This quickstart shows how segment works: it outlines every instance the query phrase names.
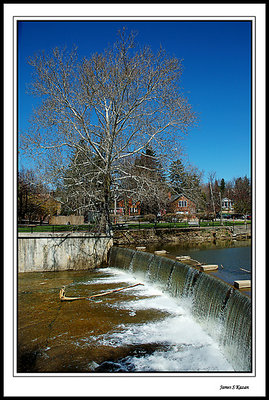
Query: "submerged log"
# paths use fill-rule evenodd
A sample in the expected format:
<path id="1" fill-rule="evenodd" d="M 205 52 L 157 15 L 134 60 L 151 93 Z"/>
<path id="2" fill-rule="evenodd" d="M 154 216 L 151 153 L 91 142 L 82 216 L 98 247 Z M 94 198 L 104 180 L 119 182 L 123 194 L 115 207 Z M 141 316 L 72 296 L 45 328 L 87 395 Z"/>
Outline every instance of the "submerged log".
<path id="1" fill-rule="evenodd" d="M 243 268 L 241 268 L 239 269 L 245 272 L 250 273 L 252 272 Z"/>
<path id="2" fill-rule="evenodd" d="M 111 293 L 118 292 L 125 289 L 134 287 L 139 285 L 143 285 L 142 283 L 139 283 L 125 287 L 117 289 L 112 290 L 107 292 L 94 295 L 87 297 L 88 299 L 98 297 L 107 295 Z"/>
<path id="3" fill-rule="evenodd" d="M 60 291 L 59 296 L 61 301 L 70 301 L 84 299 L 88 298 L 86 297 L 66 297 L 65 294 L 65 287 L 62 287 Z"/>
<path id="4" fill-rule="evenodd" d="M 107 292 L 93 295 L 85 297 L 66 297 L 65 294 L 65 287 L 64 287 L 60 290 L 60 294 L 59 294 L 61 302 L 62 301 L 70 301 L 84 299 L 89 299 L 97 297 L 99 297 L 107 295 L 111 293 L 118 292 L 122 290 L 134 287 L 139 285 L 143 285 L 142 283 L 138 283 L 136 284 L 121 288 L 112 290 Z"/>

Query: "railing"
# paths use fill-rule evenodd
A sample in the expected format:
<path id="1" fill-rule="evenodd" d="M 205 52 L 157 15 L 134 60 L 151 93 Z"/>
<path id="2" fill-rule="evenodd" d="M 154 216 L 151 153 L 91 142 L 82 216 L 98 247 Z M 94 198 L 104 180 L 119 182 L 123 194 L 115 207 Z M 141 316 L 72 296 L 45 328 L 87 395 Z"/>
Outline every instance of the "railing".
<path id="1" fill-rule="evenodd" d="M 202 227 L 229 227 L 227 226 L 233 227 L 239 225 L 245 225 L 245 221 L 221 221 L 214 221 L 200 220 L 198 221 L 193 221 L 171 222 L 160 222 L 162 221 L 150 222 L 142 221 L 127 223 L 129 222 L 114 224 L 113 227 L 114 230 L 129 229 L 147 229 L 154 228 L 152 229 L 163 228 L 179 228 Z M 252 222 L 247 221 L 248 226 Z"/>
<path id="2" fill-rule="evenodd" d="M 72 232 L 91 232 L 96 233 L 97 231 L 96 226 L 92 225 L 60 225 L 51 225 L 29 224 L 25 225 L 21 224 L 18 224 L 18 232 L 21 233 L 36 233 L 40 232 L 44 233 L 48 232 L 49 233 Z"/>
<path id="3" fill-rule="evenodd" d="M 246 222 L 242 221 L 228 221 L 230 220 L 222 221 L 207 221 L 203 220 L 195 221 L 169 222 L 165 222 L 157 221 L 153 222 L 141 221 L 139 220 L 135 222 L 130 222 L 114 223 L 112 226 L 113 231 L 131 229 L 159 229 L 164 228 L 168 229 L 198 227 L 229 227 L 227 226 L 233 227 L 241 225 L 246 225 Z M 18 224 L 18 232 L 23 233 L 31 233 L 46 232 L 50 233 L 71 232 L 85 232 L 98 233 L 98 226 L 93 224 L 75 225 L 49 225 L 29 224 L 25 225 L 21 224 Z M 248 226 L 252 221 L 247 221 Z"/>

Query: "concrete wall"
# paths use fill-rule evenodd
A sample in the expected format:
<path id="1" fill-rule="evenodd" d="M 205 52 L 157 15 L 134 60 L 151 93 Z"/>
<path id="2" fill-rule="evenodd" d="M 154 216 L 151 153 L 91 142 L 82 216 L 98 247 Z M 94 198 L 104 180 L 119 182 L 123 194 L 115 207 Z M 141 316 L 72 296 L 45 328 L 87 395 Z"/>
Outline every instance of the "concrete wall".
<path id="1" fill-rule="evenodd" d="M 87 233 L 71 233 L 65 234 L 61 233 L 57 234 L 43 233 L 19 233 L 18 238 L 18 272 L 51 271 L 70 270 L 93 269 L 107 262 L 107 255 L 108 251 L 113 244 L 113 239 L 104 236 L 94 237 Z"/>

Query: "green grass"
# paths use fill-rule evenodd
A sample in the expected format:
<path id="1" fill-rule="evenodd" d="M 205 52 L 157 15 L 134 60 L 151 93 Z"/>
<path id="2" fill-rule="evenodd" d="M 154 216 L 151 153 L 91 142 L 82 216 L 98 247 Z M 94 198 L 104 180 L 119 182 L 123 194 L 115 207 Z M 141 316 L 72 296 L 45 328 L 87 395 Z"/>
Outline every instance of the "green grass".
<path id="1" fill-rule="evenodd" d="M 93 231 L 94 227 L 95 226 L 83 225 L 41 225 L 43 226 L 37 225 L 32 227 L 28 226 L 18 226 L 18 232 L 22 233 L 35 232 L 89 232 Z M 141 229 L 164 228 L 185 228 L 193 226 L 189 225 L 185 222 L 169 223 L 156 223 L 158 224 L 150 223 L 146 223 L 143 222 L 139 223 L 132 223 L 128 224 L 128 229 Z M 221 226 L 219 221 L 203 221 L 200 223 L 200 227 L 206 227 Z M 223 221 L 223 226 L 243 225 L 245 223 L 242 221 Z M 251 224 L 251 221 L 247 221 L 247 224 Z M 125 227 L 119 229 L 127 229 Z"/>
<path id="2" fill-rule="evenodd" d="M 140 224 L 129 224 L 129 229 L 140 229 L 161 228 L 183 228 L 195 226 L 199 226 L 198 225 L 187 225 L 189 224 L 185 222 L 171 223 L 156 223 L 158 224 L 150 223 L 145 223 L 141 222 Z M 218 221 L 201 221 L 199 227 L 205 227 L 209 226 L 211 227 L 216 226 L 221 226 L 220 222 Z M 228 221 L 223 221 L 223 226 L 243 225 L 245 223 L 241 221 L 234 221 L 236 222 Z M 248 221 L 246 222 L 249 224 L 252 222 Z"/>

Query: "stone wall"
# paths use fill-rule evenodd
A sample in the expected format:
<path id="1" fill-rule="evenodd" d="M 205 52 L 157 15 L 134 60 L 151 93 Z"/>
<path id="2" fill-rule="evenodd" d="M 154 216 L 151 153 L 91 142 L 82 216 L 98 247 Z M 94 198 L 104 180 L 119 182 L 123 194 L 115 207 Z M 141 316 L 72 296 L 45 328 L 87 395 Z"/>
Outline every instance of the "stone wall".
<path id="1" fill-rule="evenodd" d="M 185 242 L 183 243 L 189 242 L 193 244 L 198 244 L 206 242 L 214 242 L 220 240 L 222 241 L 233 240 L 234 236 L 232 227 L 213 227 L 207 228 L 194 227 L 190 228 L 167 228 L 147 229 L 125 230 L 121 230 L 114 232 L 114 245 L 132 245 L 136 244 L 159 243 L 173 242 L 176 243 Z"/>
<path id="2" fill-rule="evenodd" d="M 65 234 L 61 233 L 57 234 L 43 233 L 18 233 L 18 272 L 50 271 L 71 270 L 92 269 L 101 266 L 107 262 L 107 255 L 108 251 L 113 244 L 113 240 L 105 236 L 94 237 L 86 233 L 71 233 Z"/>
<path id="3" fill-rule="evenodd" d="M 18 233 L 18 272 L 45 271 L 75 270 L 88 269 L 92 269 L 106 264 L 108 251 L 113 245 L 136 245 L 154 243 L 167 243 L 167 242 L 188 244 L 215 243 L 218 241 L 227 241 L 247 239 L 251 236 L 251 231 L 246 234 L 242 232 L 234 233 L 232 227 L 219 227 L 205 228 L 194 227 L 190 228 L 180 228 L 168 229 L 164 228 L 150 229 L 124 230 L 115 231 L 113 239 L 105 236 L 94 236 L 88 233 Z"/>

